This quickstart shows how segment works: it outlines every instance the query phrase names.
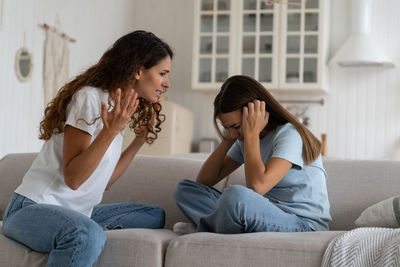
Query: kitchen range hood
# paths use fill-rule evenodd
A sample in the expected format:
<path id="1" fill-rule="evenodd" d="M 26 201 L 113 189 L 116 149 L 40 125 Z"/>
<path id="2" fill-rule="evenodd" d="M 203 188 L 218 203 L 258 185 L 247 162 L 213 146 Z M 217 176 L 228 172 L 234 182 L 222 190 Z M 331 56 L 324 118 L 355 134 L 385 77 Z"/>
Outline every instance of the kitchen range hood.
<path id="1" fill-rule="evenodd" d="M 331 59 L 329 65 L 333 66 L 338 65 L 342 67 L 395 67 L 394 63 L 390 60 L 384 52 L 378 45 L 370 34 L 369 29 L 370 18 L 371 0 L 350 0 L 351 4 L 351 31 L 350 35 L 346 41 Z"/>

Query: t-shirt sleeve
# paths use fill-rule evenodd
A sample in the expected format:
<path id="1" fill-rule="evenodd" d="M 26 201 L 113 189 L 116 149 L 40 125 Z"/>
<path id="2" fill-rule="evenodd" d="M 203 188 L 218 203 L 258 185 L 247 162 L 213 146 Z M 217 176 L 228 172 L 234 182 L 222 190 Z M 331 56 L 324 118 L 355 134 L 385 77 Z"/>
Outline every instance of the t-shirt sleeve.
<path id="1" fill-rule="evenodd" d="M 300 135 L 294 126 L 291 126 L 284 129 L 277 134 L 274 139 L 273 148 L 273 152 L 271 157 L 284 159 L 294 164 L 294 167 L 300 168 L 304 168 L 303 151 L 303 145 L 302 140 Z"/>
<path id="2" fill-rule="evenodd" d="M 227 154 L 227 156 L 234 160 L 235 161 L 241 164 L 245 163 L 244 162 L 243 149 L 243 145 L 241 146 L 239 142 L 241 141 L 237 140 L 232 146 L 229 150 Z"/>
<path id="3" fill-rule="evenodd" d="M 89 92 L 91 91 L 81 89 L 73 96 L 71 101 L 67 109 L 66 120 L 65 125 L 70 125 L 86 132 L 93 136 L 98 125 L 99 121 L 101 121 L 101 103 L 94 93 Z"/>

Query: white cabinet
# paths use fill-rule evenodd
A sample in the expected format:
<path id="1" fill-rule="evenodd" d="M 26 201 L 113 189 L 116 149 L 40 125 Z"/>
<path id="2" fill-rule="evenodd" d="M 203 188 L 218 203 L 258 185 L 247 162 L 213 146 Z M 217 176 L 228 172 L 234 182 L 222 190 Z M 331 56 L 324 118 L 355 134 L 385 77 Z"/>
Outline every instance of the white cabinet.
<path id="1" fill-rule="evenodd" d="M 192 85 L 193 89 L 213 90 L 218 89 L 226 78 L 236 74 L 243 74 L 253 77 L 262 83 L 267 88 L 273 91 L 323 92 L 327 90 L 326 83 L 326 66 L 328 26 L 328 0 L 296 0 L 274 1 L 252 0 L 196 0 L 195 11 Z"/>
<path id="2" fill-rule="evenodd" d="M 233 37 L 235 30 L 232 26 L 234 17 L 232 4 L 236 2 L 235 0 L 196 0 L 194 43 L 193 53 L 194 57 L 193 80 L 193 87 L 197 89 L 217 89 L 226 78 L 232 74 L 232 62 L 234 58 L 235 49 L 232 48 L 235 43 Z"/>

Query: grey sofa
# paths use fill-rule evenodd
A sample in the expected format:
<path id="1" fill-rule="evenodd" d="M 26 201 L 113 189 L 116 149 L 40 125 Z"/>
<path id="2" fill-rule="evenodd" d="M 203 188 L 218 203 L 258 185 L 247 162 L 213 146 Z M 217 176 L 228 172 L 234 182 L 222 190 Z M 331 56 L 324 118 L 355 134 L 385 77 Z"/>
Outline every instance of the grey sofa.
<path id="1" fill-rule="evenodd" d="M 398 195 L 400 187 L 400 162 L 388 161 L 355 161 L 331 159 L 324 159 L 324 165 L 328 174 L 328 189 L 331 206 L 331 213 L 333 220 L 330 225 L 331 231 L 302 233 L 255 233 L 232 235 L 226 235 L 210 233 L 201 233 L 179 236 L 170 230 L 175 222 L 187 221 L 173 202 L 173 192 L 178 182 L 185 178 L 194 179 L 204 160 L 173 157 L 139 155 L 118 182 L 104 195 L 103 203 L 133 201 L 144 202 L 159 205 L 166 210 L 166 227 L 161 230 L 136 229 L 108 231 L 106 245 L 95 266 L 132 266 L 150 267 L 165 266 L 169 267 L 190 266 L 311 266 L 320 266 L 326 247 L 333 238 L 347 230 L 355 228 L 354 221 L 364 209 L 373 204 L 392 196 Z M 37 154 L 28 154 L 9 154 L 0 160 L 0 217 L 2 218 L 7 203 L 13 191 L 19 184 L 24 174 Z M 0 266 L 44 266 L 48 255 L 35 252 L 3 235 L 0 227 Z M 215 186 L 220 190 L 231 184 L 243 183 L 243 168 L 240 168 L 228 178 Z"/>

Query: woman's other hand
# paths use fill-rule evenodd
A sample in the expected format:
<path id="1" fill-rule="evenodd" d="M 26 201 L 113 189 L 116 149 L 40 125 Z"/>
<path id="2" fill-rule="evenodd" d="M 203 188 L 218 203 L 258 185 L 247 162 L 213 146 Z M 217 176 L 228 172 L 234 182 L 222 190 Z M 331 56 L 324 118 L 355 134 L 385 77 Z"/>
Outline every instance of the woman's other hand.
<path id="1" fill-rule="evenodd" d="M 258 100 L 254 100 L 253 102 L 249 102 L 247 106 L 243 107 L 242 118 L 242 129 L 244 137 L 251 135 L 257 135 L 257 138 L 261 132 L 266 126 L 268 124 L 269 114 L 266 110 L 266 102 Z"/>
<path id="2" fill-rule="evenodd" d="M 134 89 L 130 89 L 122 101 L 121 98 L 121 90 L 119 87 L 116 91 L 113 101 L 114 101 L 114 106 L 110 113 L 107 109 L 107 105 L 105 102 L 101 102 L 102 113 L 101 116 L 103 123 L 104 130 L 109 131 L 115 135 L 116 135 L 123 130 L 129 121 L 131 117 L 137 108 L 139 103 L 138 96 Z"/>

